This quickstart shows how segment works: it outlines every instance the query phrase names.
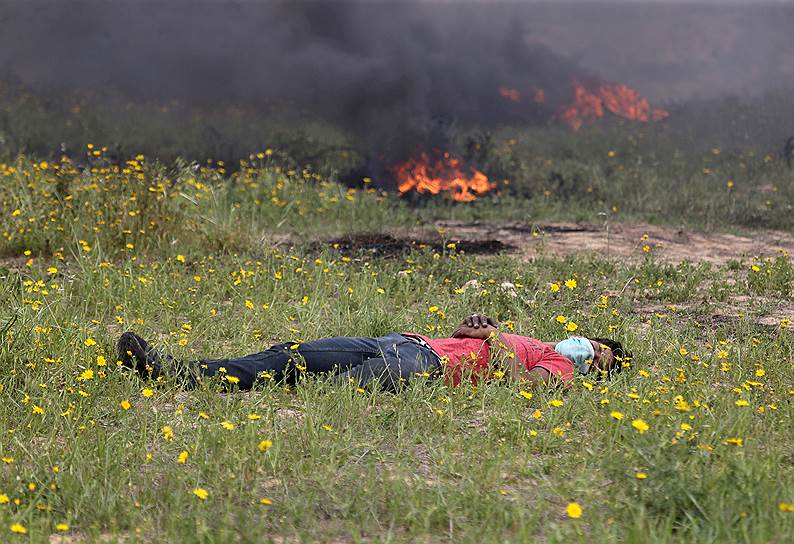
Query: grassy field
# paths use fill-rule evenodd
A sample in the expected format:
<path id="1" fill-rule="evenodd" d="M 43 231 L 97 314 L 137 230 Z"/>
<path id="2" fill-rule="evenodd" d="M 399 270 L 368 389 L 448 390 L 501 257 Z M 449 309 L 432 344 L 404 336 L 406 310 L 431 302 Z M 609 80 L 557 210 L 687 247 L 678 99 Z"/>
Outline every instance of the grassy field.
<path id="1" fill-rule="evenodd" d="M 726 227 L 753 224 L 739 217 L 763 217 L 760 223 L 786 227 L 791 185 L 780 162 L 709 151 L 694 178 L 675 186 L 692 192 L 663 199 L 660 187 L 643 202 L 642 193 L 662 171 L 628 153 L 611 155 L 605 144 L 602 162 L 616 161 L 609 175 L 593 176 L 599 199 L 586 189 L 548 186 L 517 202 L 506 193 L 468 205 L 432 202 L 415 207 L 373 188 L 350 189 L 319 175 L 285 166 L 268 150 L 230 178 L 223 167 L 163 166 L 141 158 L 115 168 L 95 153 L 92 170 L 20 158 L 0 166 L 1 233 L 0 304 L 0 425 L 0 541 L 44 542 L 454 541 L 785 542 L 794 531 L 794 324 L 771 310 L 794 299 L 794 267 L 789 255 L 736 259 L 721 265 L 663 262 L 639 242 L 633 259 L 609 260 L 591 254 L 523 259 L 520 254 L 474 255 L 460 251 L 452 240 L 387 256 L 345 251 L 316 241 L 338 233 L 386 231 L 444 217 L 482 220 L 597 219 L 604 208 L 612 221 L 640 218 Z M 191 392 L 167 383 L 145 383 L 116 367 L 115 340 L 130 328 L 182 357 L 241 355 L 278 341 L 303 341 L 336 334 L 378 335 L 406 329 L 442 337 L 472 310 L 494 315 L 513 331 L 551 341 L 575 333 L 618 337 L 635 353 L 631 367 L 607 383 L 579 376 L 569 389 L 528 389 L 502 381 L 453 389 L 436 382 L 417 382 L 399 395 L 336 387 L 311 377 L 292 388 L 266 383 L 253 392 L 222 394 L 219 382 Z M 745 163 L 747 185 L 727 186 L 729 166 Z M 778 189 L 755 190 L 774 180 Z"/>
<path id="2" fill-rule="evenodd" d="M 221 103 L 201 106 L 174 102 L 156 103 L 140 102 L 106 91 L 48 94 L 0 80 L 0 163 L 24 171 L 32 166 L 28 160 L 17 163 L 19 155 L 43 158 L 56 165 L 64 153 L 83 168 L 94 168 L 94 178 L 35 172 L 11 177 L 12 181 L 36 179 L 37 189 L 51 190 L 55 199 L 80 188 L 81 201 L 97 202 L 90 183 L 99 181 L 106 198 L 115 199 L 116 193 L 106 186 L 124 184 L 123 190 L 146 192 L 150 187 L 173 196 L 205 191 L 184 184 L 191 178 L 214 191 L 200 206 L 190 206 L 184 197 L 157 205 L 178 223 L 194 223 L 198 215 L 228 224 L 236 222 L 255 232 L 277 226 L 295 232 L 307 229 L 368 230 L 374 225 L 419 221 L 448 216 L 493 220 L 533 220 L 539 217 L 604 222 L 604 215 L 619 221 L 639 221 L 704 229 L 763 228 L 794 230 L 794 182 L 784 154 L 784 141 L 793 135 L 790 92 L 772 92 L 756 97 L 714 99 L 667 105 L 671 116 L 660 123 L 643 124 L 611 116 L 575 133 L 555 119 L 533 125 L 519 120 L 514 126 L 473 126 L 447 120 L 431 123 L 410 119 L 390 132 L 379 126 L 376 132 L 348 129 L 308 111 L 300 113 L 291 104 L 249 106 Z M 451 208 L 430 203 L 408 215 L 399 205 L 353 207 L 359 215 L 333 214 L 342 208 L 312 192 L 321 202 L 302 200 L 304 167 L 322 179 L 365 190 L 362 177 L 376 174 L 370 166 L 375 156 L 406 148 L 403 141 L 415 141 L 419 152 L 432 145 L 444 145 L 453 155 L 476 164 L 497 186 L 499 193 L 473 205 Z M 34 199 L 23 192 L 2 203 L 26 212 L 25 220 L 53 207 L 50 201 L 33 209 Z M 134 158 L 139 152 L 146 156 L 141 179 L 113 172 L 112 166 Z M 211 244 L 227 244 L 242 233 L 218 231 L 202 219 L 201 232 L 212 231 Z M 293 176 L 257 175 L 257 187 L 251 186 L 247 169 L 278 166 Z M 281 198 L 282 208 L 262 207 L 254 202 Z M 375 179 L 372 185 L 393 190 L 390 180 Z M 346 197 L 345 190 L 333 185 L 339 199 Z M 234 191 L 216 191 L 225 185 L 234 185 Z M 220 179 L 218 170 L 237 177 Z M 237 161 L 250 157 L 242 167 Z M 310 209 L 312 222 L 304 219 Z"/>

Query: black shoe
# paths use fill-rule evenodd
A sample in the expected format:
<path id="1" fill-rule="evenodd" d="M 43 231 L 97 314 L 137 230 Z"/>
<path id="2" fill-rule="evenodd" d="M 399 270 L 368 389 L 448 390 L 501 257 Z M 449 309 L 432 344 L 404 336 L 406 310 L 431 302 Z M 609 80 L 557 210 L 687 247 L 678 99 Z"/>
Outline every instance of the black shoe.
<path id="1" fill-rule="evenodd" d="M 132 332 L 125 332 L 118 340 L 117 347 L 119 358 L 123 365 L 129 368 L 134 368 L 139 375 L 145 379 L 158 379 L 163 373 L 162 363 L 164 359 L 172 359 L 170 356 L 161 354 L 141 337 Z"/>

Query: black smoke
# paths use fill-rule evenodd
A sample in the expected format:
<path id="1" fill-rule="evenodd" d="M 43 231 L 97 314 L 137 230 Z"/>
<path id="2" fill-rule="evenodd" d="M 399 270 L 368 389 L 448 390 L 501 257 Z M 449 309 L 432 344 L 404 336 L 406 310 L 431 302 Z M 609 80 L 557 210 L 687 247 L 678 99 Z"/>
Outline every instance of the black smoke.
<path id="1" fill-rule="evenodd" d="M 541 45 L 531 43 L 532 12 L 511 4 L 392 3 L 339 1 L 332 2 L 148 1 L 112 2 L 101 0 L 79 0 L 67 2 L 14 2 L 4 4 L 0 16 L 4 30 L 0 35 L 0 68 L 39 92 L 56 94 L 88 89 L 124 95 L 134 100 L 164 103 L 172 101 L 203 108 L 235 103 L 258 111 L 319 116 L 364 137 L 433 131 L 438 124 L 473 123 L 486 126 L 548 119 L 548 112 L 569 98 L 572 77 L 587 77 L 586 71 Z M 497 92 L 503 85 L 529 93 L 534 87 L 545 88 L 549 102 L 542 106 L 526 99 L 516 105 Z"/>
<path id="2" fill-rule="evenodd" d="M 622 4 L 501 2 L 395 1 L 86 0 L 0 0 L 0 79 L 13 81 L 32 95 L 65 100 L 74 92 L 101 101 L 110 96 L 133 102 L 168 105 L 201 124 L 202 117 L 193 114 L 235 106 L 252 119 L 320 119 L 342 129 L 368 154 L 389 150 L 401 153 L 414 144 L 443 141 L 452 126 L 471 125 L 485 128 L 548 123 L 561 106 L 571 100 L 571 81 L 619 80 L 663 103 L 728 93 L 755 93 L 794 82 L 793 10 L 786 6 L 698 6 L 657 3 Z M 28 138 L 42 146 L 54 147 L 73 136 L 67 130 Z M 524 97 L 517 104 L 499 95 L 499 87 L 516 88 Z M 196 139 L 225 141 L 229 137 L 211 127 Z M 546 103 L 538 104 L 528 98 L 536 87 L 545 90 Z M 133 134 L 136 120 L 108 118 L 106 124 L 128 123 Z M 238 153 L 244 144 L 227 150 L 226 154 Z M 124 133 L 107 130 L 121 141 Z"/>

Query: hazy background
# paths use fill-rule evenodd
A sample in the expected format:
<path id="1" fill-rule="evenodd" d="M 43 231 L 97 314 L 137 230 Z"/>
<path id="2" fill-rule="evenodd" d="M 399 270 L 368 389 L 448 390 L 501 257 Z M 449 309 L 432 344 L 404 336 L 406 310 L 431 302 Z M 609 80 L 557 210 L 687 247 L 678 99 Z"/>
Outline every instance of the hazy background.
<path id="1" fill-rule="evenodd" d="M 437 70 L 452 77 L 499 76 L 519 82 L 547 76 L 538 46 L 547 47 L 553 54 L 574 60 L 600 77 L 628 82 L 654 100 L 674 100 L 731 93 L 754 93 L 794 82 L 794 7 L 788 3 L 552 2 L 414 2 L 170 0 L 166 1 L 58 0 L 5 0 L 0 3 L 0 66 L 7 73 L 15 73 L 27 84 L 66 88 L 99 84 L 143 96 L 247 98 L 321 96 L 320 86 L 335 93 L 367 93 L 353 85 L 421 87 Z M 450 81 L 469 91 L 478 81 Z M 415 76 L 409 81 L 400 80 L 400 76 Z"/>
<path id="2" fill-rule="evenodd" d="M 436 140 L 436 126 L 458 123 L 488 127 L 547 124 L 572 97 L 571 82 L 621 81 L 637 89 L 655 105 L 673 110 L 696 103 L 699 114 L 726 97 L 738 104 L 763 104 L 768 93 L 776 93 L 775 110 L 767 114 L 781 121 L 772 141 L 791 130 L 794 111 L 779 98 L 794 89 L 794 5 L 780 3 L 558 2 L 306 2 L 146 0 L 8 1 L 0 1 L 0 80 L 6 81 L 5 114 L 0 114 L 0 143 L 11 149 L 70 147 L 78 124 L 121 146 L 124 126 L 131 140 L 145 115 L 135 108 L 150 104 L 169 117 L 168 124 L 193 122 L 192 127 L 208 126 L 208 118 L 223 108 L 242 122 L 256 118 L 265 133 L 268 120 L 290 118 L 322 120 L 378 148 L 394 148 L 421 138 Z M 498 95 L 499 86 L 515 88 L 525 97 L 535 88 L 544 88 L 547 101 L 541 105 L 525 99 L 515 104 Z M 32 125 L 54 119 L 49 130 L 20 128 L 19 110 L 33 103 L 40 117 Z M 233 138 L 220 128 L 195 135 L 197 140 Z M 712 115 L 686 116 L 708 128 Z M 134 112 L 114 120 L 110 109 Z M 105 113 L 89 113 L 99 103 L 107 104 Z M 21 95 L 26 96 L 23 106 L 9 104 Z"/>

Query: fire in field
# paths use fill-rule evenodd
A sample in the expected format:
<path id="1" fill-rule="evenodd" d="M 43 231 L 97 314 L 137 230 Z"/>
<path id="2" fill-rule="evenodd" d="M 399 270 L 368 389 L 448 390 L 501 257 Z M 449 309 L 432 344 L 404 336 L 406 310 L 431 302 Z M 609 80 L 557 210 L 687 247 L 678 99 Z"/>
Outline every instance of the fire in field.
<path id="1" fill-rule="evenodd" d="M 481 172 L 473 167 L 463 165 L 461 160 L 453 157 L 447 152 L 441 152 L 437 150 L 431 154 L 424 152 L 416 158 L 408 160 L 394 167 L 393 172 L 397 185 L 397 190 L 401 193 L 412 191 L 422 194 L 436 195 L 444 192 L 449 193 L 452 200 L 459 202 L 468 202 L 489 191 L 496 186 Z"/>
<path id="2" fill-rule="evenodd" d="M 0 5 L 0 542 L 101 542 L 789 542 L 794 531 L 794 123 L 794 8 L 784 3 L 565 2 L 447 1 L 28 0 Z"/>
<path id="3" fill-rule="evenodd" d="M 392 170 L 398 193 L 405 194 L 411 192 L 434 195 L 447 194 L 453 201 L 464 202 L 471 201 L 495 188 L 496 184 L 488 180 L 487 176 L 472 166 L 465 166 L 460 159 L 451 156 L 449 152 L 434 151 L 431 155 L 424 151 L 417 156 L 394 166 Z M 669 112 L 650 106 L 648 100 L 640 95 L 638 91 L 624 84 L 601 83 L 591 92 L 582 83 L 573 82 L 574 95 L 571 103 L 560 108 L 556 115 L 557 119 L 577 131 L 586 123 L 592 123 L 609 114 L 632 121 L 642 122 L 661 121 L 669 116 Z M 522 99 L 522 94 L 519 90 L 508 87 L 499 87 L 499 94 L 505 99 L 518 104 Z M 530 99 L 541 107 L 545 102 L 545 90 L 534 88 Z"/>

